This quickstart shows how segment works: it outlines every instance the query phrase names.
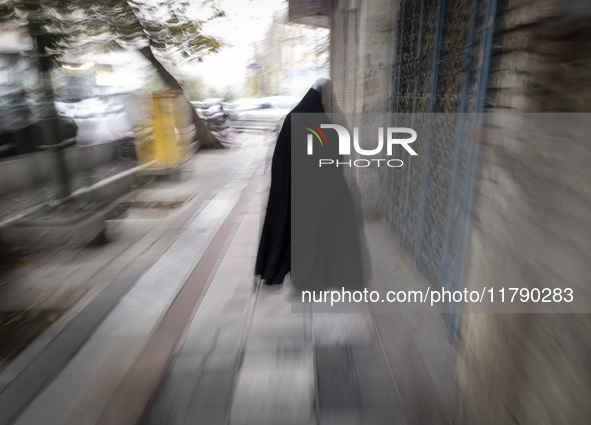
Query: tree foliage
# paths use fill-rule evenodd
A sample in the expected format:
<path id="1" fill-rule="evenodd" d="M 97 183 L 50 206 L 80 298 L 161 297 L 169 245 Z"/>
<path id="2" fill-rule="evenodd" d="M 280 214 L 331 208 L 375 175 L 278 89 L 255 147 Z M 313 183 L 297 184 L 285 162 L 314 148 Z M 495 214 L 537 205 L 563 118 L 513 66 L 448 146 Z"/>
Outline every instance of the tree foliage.
<path id="1" fill-rule="evenodd" d="M 161 77 L 171 89 L 183 91 L 177 80 L 162 63 L 163 57 L 172 63 L 182 60 L 202 60 L 205 55 L 216 52 L 223 46 L 220 39 L 203 34 L 203 24 L 209 20 L 219 18 L 225 15 L 212 0 L 196 2 L 185 0 L 174 1 L 162 0 L 0 0 L 0 22 L 17 21 L 34 41 L 42 73 L 47 73 L 50 63 L 69 52 L 81 53 L 85 50 L 115 50 L 123 48 L 137 48 L 155 68 Z M 203 147 L 222 145 L 208 130 L 192 108 L 191 108 L 198 135 L 202 140 Z"/>
<path id="2" fill-rule="evenodd" d="M 216 52 L 222 47 L 222 43 L 218 38 L 203 34 L 203 24 L 209 20 L 225 16 L 223 12 L 211 1 L 203 1 L 197 4 L 198 8 L 191 1 L 137 0 L 1 0 L 0 5 L 0 21 L 17 20 L 30 36 L 42 36 L 48 52 L 55 56 L 61 55 L 68 51 L 75 50 L 94 49 L 115 50 L 123 48 L 134 48 L 138 49 L 149 46 L 159 54 L 178 60 L 185 59 L 201 61 L 205 55 Z"/>

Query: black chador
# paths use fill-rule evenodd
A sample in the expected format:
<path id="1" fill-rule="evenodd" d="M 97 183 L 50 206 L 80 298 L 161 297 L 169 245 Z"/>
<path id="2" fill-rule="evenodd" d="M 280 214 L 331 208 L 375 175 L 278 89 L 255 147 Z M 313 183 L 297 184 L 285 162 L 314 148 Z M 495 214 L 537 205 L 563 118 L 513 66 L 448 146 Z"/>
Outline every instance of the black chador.
<path id="1" fill-rule="evenodd" d="M 320 167 L 317 157 L 338 159 L 338 137 L 334 130 L 328 129 L 322 134 L 328 138 L 325 146 L 315 146 L 314 158 L 309 156 L 306 150 L 306 125 L 294 121 L 303 114 L 314 119 L 316 127 L 331 122 L 332 114 L 325 114 L 326 101 L 320 96 L 326 92 L 326 82 L 323 88 L 311 88 L 296 107 L 288 114 L 278 136 L 272 160 L 270 193 L 256 261 L 255 274 L 261 276 L 265 283 L 270 285 L 282 283 L 286 274 L 290 272 L 293 286 L 301 290 L 317 290 L 330 287 L 337 288 L 343 287 L 357 289 L 363 286 L 363 279 L 358 216 L 341 168 Z M 333 95 L 328 84 L 329 96 Z"/>

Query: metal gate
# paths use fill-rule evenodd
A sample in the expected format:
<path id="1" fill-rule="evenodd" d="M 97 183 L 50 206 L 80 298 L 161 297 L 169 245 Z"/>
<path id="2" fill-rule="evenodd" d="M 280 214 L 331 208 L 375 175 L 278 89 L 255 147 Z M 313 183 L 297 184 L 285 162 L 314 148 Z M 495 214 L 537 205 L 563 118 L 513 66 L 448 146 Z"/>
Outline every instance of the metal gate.
<path id="1" fill-rule="evenodd" d="M 495 0 L 402 0 L 399 8 L 393 72 L 393 93 L 389 111 L 395 116 L 400 113 L 445 113 L 468 114 L 473 117 L 482 112 L 485 97 L 497 5 Z M 425 135 L 430 141 L 426 153 L 404 166 L 404 174 L 393 174 L 388 184 L 385 217 L 413 257 L 418 266 L 435 285 L 452 290 L 462 286 L 468 234 L 467 219 L 472 213 L 474 183 L 479 155 L 479 123 L 465 123 L 461 115 L 454 127 L 445 134 L 436 133 Z M 458 315 L 450 314 L 450 324 L 455 336 L 458 330 Z M 450 313 L 456 310 L 449 306 Z"/>

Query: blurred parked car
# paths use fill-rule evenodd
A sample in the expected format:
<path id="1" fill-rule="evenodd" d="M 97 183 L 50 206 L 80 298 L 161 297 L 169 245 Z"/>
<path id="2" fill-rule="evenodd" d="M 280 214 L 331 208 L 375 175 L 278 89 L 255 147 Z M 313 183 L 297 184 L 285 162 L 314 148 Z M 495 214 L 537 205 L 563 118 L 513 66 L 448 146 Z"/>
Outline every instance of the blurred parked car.
<path id="1" fill-rule="evenodd" d="M 230 102 L 222 102 L 222 105 L 225 110 L 229 112 L 237 110 L 254 109 L 260 106 L 261 102 L 261 98 L 243 98 Z"/>
<path id="2" fill-rule="evenodd" d="M 230 116 L 230 124 L 233 128 L 242 129 L 261 129 L 272 130 L 280 128 L 286 116 L 297 103 L 298 99 L 286 96 L 269 97 L 256 99 L 248 98 L 239 100 L 233 104 L 229 112 Z"/>
<path id="3" fill-rule="evenodd" d="M 56 109 L 59 115 L 71 118 L 75 121 L 78 127 L 77 142 L 80 144 L 93 144 L 111 141 L 133 136 L 133 128 L 126 113 L 124 99 L 120 96 L 109 96 L 107 97 L 99 97 L 84 99 L 77 102 L 55 102 Z"/>
<path id="4" fill-rule="evenodd" d="M 207 99 L 201 102 L 193 101 L 191 102 L 198 115 L 205 123 L 208 128 L 213 131 L 221 131 L 227 128 L 227 122 L 229 114 L 224 109 L 222 105 L 222 99 L 214 98 L 210 99 Z"/>
<path id="5" fill-rule="evenodd" d="M 34 153 L 38 151 L 45 142 L 44 135 L 46 128 L 43 121 L 33 115 L 30 107 L 41 108 L 40 104 L 35 104 L 23 88 L 0 88 L 0 157 L 6 157 Z M 75 139 L 77 134 L 77 126 L 73 119 L 63 116 L 58 116 L 56 126 L 58 143 L 67 139 Z"/>

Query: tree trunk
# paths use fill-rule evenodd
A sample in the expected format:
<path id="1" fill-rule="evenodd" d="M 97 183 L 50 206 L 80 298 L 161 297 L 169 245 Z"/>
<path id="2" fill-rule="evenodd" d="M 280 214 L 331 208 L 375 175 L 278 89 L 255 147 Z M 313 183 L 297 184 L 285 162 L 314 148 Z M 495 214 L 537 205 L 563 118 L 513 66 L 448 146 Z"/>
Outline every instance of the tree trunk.
<path id="1" fill-rule="evenodd" d="M 40 127 L 42 131 L 44 144 L 47 146 L 56 145 L 61 142 L 58 135 L 57 114 L 54 102 L 55 98 L 51 76 L 51 61 L 46 52 L 47 35 L 34 35 L 34 40 L 38 56 L 38 68 L 41 80 L 41 100 Z M 49 154 L 53 159 L 54 176 L 57 187 L 57 191 L 56 195 L 57 199 L 64 199 L 70 196 L 71 192 L 70 177 L 68 171 L 64 153 L 62 149 L 57 149 L 50 152 Z"/>
<path id="2" fill-rule="evenodd" d="M 197 114 L 193 106 L 185 95 L 182 87 L 173 75 L 169 73 L 153 54 L 153 53 L 149 45 L 140 49 L 140 51 L 145 58 L 155 67 L 160 76 L 169 87 L 169 88 L 183 92 L 183 97 L 189 104 L 196 130 L 196 137 L 199 141 L 201 148 L 224 148 L 223 144 L 210 132 L 201 118 Z"/>

